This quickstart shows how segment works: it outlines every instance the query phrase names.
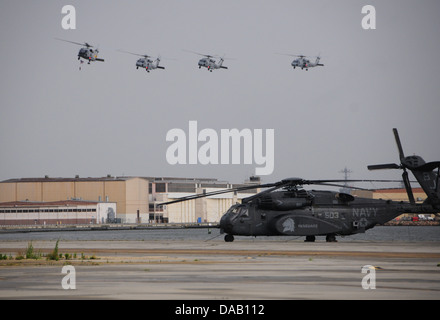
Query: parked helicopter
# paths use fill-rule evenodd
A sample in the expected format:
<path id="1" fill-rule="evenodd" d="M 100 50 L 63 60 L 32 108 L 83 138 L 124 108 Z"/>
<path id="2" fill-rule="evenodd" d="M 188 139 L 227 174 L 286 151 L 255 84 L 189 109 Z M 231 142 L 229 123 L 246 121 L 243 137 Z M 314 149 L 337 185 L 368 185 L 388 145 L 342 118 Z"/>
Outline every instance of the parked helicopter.
<path id="1" fill-rule="evenodd" d="M 91 49 L 94 47 L 86 42 L 84 43 L 80 43 L 62 39 L 56 38 L 55 39 L 62 41 L 68 42 L 79 45 L 84 46 L 84 47 L 79 50 L 78 55 L 78 61 L 81 58 L 85 59 L 89 65 L 91 61 L 99 61 L 104 62 L 104 59 L 98 58 L 99 49 Z"/>
<path id="2" fill-rule="evenodd" d="M 192 53 L 206 57 L 201 59 L 198 62 L 199 69 L 202 67 L 208 68 L 206 69 L 211 72 L 215 69 L 228 69 L 228 67 L 222 65 L 224 61 L 224 57 L 221 57 L 203 54 L 191 51 L 185 50 L 183 50 Z M 220 58 L 218 62 L 214 59 L 212 58 Z"/>
<path id="3" fill-rule="evenodd" d="M 141 54 L 135 53 L 119 50 L 121 52 L 139 56 L 144 57 L 139 59 L 138 59 L 136 63 L 136 69 L 140 68 L 144 68 L 147 72 L 150 72 L 150 70 L 159 69 L 165 69 L 165 67 L 159 65 L 160 60 L 160 56 L 157 57 L 155 61 L 153 61 L 149 55 L 145 54 Z"/>
<path id="4" fill-rule="evenodd" d="M 310 68 L 318 66 L 324 66 L 324 64 L 319 63 L 320 61 L 320 56 L 317 56 L 315 62 L 311 62 L 310 60 L 306 58 L 308 56 L 301 55 L 283 54 L 281 55 L 286 55 L 291 56 L 298 57 L 297 59 L 293 60 L 291 64 L 294 70 L 296 67 L 300 67 L 302 71 L 305 67 L 306 71 L 308 71 L 308 68 Z"/>
<path id="5" fill-rule="evenodd" d="M 226 242 L 232 242 L 235 235 L 246 236 L 305 236 L 307 241 L 314 242 L 317 236 L 326 236 L 326 242 L 335 242 L 337 235 L 345 236 L 364 232 L 378 224 L 382 224 L 404 213 L 436 213 L 440 211 L 440 194 L 438 185 L 439 179 L 440 161 L 425 163 L 421 157 L 417 156 L 404 157 L 396 128 L 394 130 L 402 165 L 393 164 L 377 165 L 367 167 L 371 169 L 401 168 L 405 171 L 403 175 L 410 202 L 363 198 L 340 192 L 317 190 L 303 190 L 302 185 L 319 185 L 344 187 L 337 182 L 393 182 L 397 180 L 308 180 L 298 178 L 291 178 L 272 183 L 248 186 L 193 195 L 160 204 L 167 205 L 179 202 L 229 192 L 243 191 L 258 188 L 265 188 L 265 190 L 242 200 L 240 204 L 232 205 L 222 217 L 218 226 L 221 232 L 226 234 L 224 238 Z M 415 204 L 407 176 L 406 169 L 412 171 L 428 197 L 423 204 Z M 432 172 L 436 167 L 438 172 Z"/>

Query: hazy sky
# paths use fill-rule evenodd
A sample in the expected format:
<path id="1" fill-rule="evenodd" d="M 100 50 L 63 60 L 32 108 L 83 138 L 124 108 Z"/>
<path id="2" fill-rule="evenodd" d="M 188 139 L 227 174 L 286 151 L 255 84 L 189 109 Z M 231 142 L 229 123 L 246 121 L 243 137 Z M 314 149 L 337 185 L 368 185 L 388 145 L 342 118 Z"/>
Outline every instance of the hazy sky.
<path id="1" fill-rule="evenodd" d="M 339 171 L 346 167 L 353 171 L 351 178 L 400 178 L 400 171 L 368 172 L 367 164 L 398 162 L 398 154 L 391 128 L 398 127 L 405 154 L 419 154 L 427 161 L 440 160 L 440 64 L 438 60 L 440 45 L 440 1 L 352 1 L 211 0 L 129 1 L 47 1 L 1 0 L 0 5 L 0 68 L 1 72 L 0 119 L 0 179 L 49 176 L 54 177 L 91 177 L 111 175 L 210 177 L 239 183 L 254 173 L 256 165 L 168 165 L 165 155 L 171 143 L 164 140 L 168 131 L 176 127 L 188 131 L 188 121 L 197 120 L 199 129 L 275 129 L 275 166 L 272 174 L 261 178 L 265 182 L 276 181 L 286 177 L 300 177 L 308 179 L 333 179 L 344 178 Z M 230 69 L 211 72 L 197 68 L 198 56 L 183 50 L 222 55 L 235 59 L 224 62 Z M 97 62 L 79 67 L 77 54 L 80 47 L 54 38 L 90 43 L 99 47 L 104 63 Z M 121 53 L 117 49 L 163 57 L 161 64 L 167 69 L 148 72 L 134 68 L 137 57 Z M 292 57 L 274 54 L 278 52 L 316 56 L 321 53 L 324 66 L 303 71 L 290 67 Z M 376 30 L 363 30 L 361 8 L 368 3 L 376 7 Z M 72 4 L 76 9 L 76 30 L 64 30 L 61 25 L 63 5 Z"/>

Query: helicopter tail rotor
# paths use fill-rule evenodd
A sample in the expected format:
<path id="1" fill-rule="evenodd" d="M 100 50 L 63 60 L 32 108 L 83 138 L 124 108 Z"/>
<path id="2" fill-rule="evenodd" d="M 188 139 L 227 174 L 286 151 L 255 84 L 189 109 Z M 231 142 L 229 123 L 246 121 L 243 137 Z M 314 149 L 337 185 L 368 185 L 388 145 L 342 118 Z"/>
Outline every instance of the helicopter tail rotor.
<path id="1" fill-rule="evenodd" d="M 414 155 L 405 157 L 399 136 L 397 129 L 394 128 L 393 131 L 398 150 L 400 162 L 400 165 L 394 164 L 385 164 L 368 166 L 368 170 L 385 169 L 403 169 L 402 177 L 408 196 L 410 203 L 414 204 L 415 202 L 408 176 L 407 169 L 411 171 L 424 191 L 427 196 L 425 203 L 429 204 L 436 208 L 440 208 L 440 189 L 439 185 L 440 181 L 440 161 L 435 161 L 426 163 L 421 157 Z"/>

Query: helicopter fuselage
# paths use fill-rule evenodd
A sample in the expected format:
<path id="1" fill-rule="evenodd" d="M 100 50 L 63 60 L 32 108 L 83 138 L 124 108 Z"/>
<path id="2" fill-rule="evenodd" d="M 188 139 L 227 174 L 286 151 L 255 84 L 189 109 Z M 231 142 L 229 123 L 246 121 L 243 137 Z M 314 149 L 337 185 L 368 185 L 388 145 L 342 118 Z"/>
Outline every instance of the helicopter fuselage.
<path id="1" fill-rule="evenodd" d="M 291 65 L 294 67 L 308 68 L 306 67 L 310 66 L 310 61 L 305 59 L 297 59 L 293 61 L 292 61 Z"/>
<path id="2" fill-rule="evenodd" d="M 90 47 L 84 47 L 80 49 L 78 53 L 78 59 L 79 61 L 81 57 L 82 58 L 90 63 L 92 61 L 104 61 L 104 59 L 102 59 L 98 58 L 98 52 L 100 52 L 96 49 L 94 50 Z"/>
<path id="3" fill-rule="evenodd" d="M 319 57 L 318 57 L 315 62 L 311 62 L 310 60 L 303 58 L 293 60 L 291 64 L 294 69 L 297 67 L 299 67 L 302 69 L 306 68 L 304 69 L 308 70 L 308 68 L 310 68 L 318 66 L 323 66 L 323 64 L 320 64 L 319 61 L 320 60 Z"/>
<path id="4" fill-rule="evenodd" d="M 212 72 L 213 69 L 219 69 L 221 68 L 226 69 L 228 68 L 222 65 L 223 61 L 223 59 L 220 59 L 219 64 L 218 62 L 217 64 L 215 60 L 208 57 L 207 58 L 203 58 L 198 61 L 198 64 L 199 68 L 204 67 L 208 69 L 208 70 Z"/>
<path id="5" fill-rule="evenodd" d="M 81 48 L 78 53 L 78 58 L 82 58 L 86 60 L 95 60 L 96 57 L 97 59 L 97 55 L 95 52 L 92 48 Z"/>
<path id="6" fill-rule="evenodd" d="M 141 58 L 137 60 L 136 64 L 136 68 L 144 68 L 148 72 L 151 70 L 159 68 L 160 69 L 166 69 L 163 67 L 159 66 L 160 59 L 158 58 L 154 61 L 150 59 L 146 58 Z"/>
<path id="7" fill-rule="evenodd" d="M 232 241 L 234 235 L 251 236 L 271 236 L 278 235 L 295 236 L 348 235 L 362 233 L 378 224 L 382 224 L 396 217 L 405 212 L 409 212 L 413 210 L 409 203 L 375 199 L 357 198 L 347 194 L 328 191 L 307 191 L 307 195 L 296 196 L 290 191 L 271 193 L 262 199 L 258 199 L 246 203 L 233 205 L 222 217 L 220 221 L 220 228 L 222 232 L 227 234 L 225 241 Z"/>

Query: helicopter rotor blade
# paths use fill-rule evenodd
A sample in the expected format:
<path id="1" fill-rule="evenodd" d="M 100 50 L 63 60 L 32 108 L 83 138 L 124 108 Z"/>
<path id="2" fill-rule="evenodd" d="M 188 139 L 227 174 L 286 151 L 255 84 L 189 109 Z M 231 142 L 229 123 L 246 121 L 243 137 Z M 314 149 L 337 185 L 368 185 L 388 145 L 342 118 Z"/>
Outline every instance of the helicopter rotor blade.
<path id="1" fill-rule="evenodd" d="M 408 174 L 406 168 L 403 168 L 403 172 L 402 176 L 405 187 L 409 200 L 411 204 L 415 204 L 415 201 L 413 193 L 411 188 L 410 183 L 408 176 Z"/>
<path id="2" fill-rule="evenodd" d="M 398 132 L 396 128 L 393 128 L 393 131 L 395 138 L 399 153 L 400 161 L 402 162 L 404 159 L 405 158 L 403 150 L 399 136 Z"/>
<path id="3" fill-rule="evenodd" d="M 76 42 L 63 39 L 58 38 L 54 38 L 57 40 L 71 43 L 83 46 L 89 47 L 93 47 L 93 46 L 87 43 L 88 42 L 84 43 L 80 43 Z"/>
<path id="4" fill-rule="evenodd" d="M 274 54 L 281 55 L 290 56 L 294 56 L 296 55 L 282 53 L 277 53 L 277 52 Z"/>
<path id="5" fill-rule="evenodd" d="M 383 164 L 373 165 L 369 165 L 367 166 L 368 170 L 372 170 L 389 169 L 401 169 L 401 166 L 398 165 L 394 163 L 391 163 L 387 164 Z"/>
<path id="6" fill-rule="evenodd" d="M 160 206 L 167 205 L 184 201 L 201 198 L 204 197 L 216 195 L 232 192 L 249 190 L 259 188 L 267 188 L 272 187 L 276 185 L 276 183 L 271 183 L 269 184 L 251 185 L 243 187 L 239 187 L 235 188 L 220 190 L 209 192 L 205 192 L 201 194 L 197 194 L 179 198 L 178 199 L 158 204 Z"/>
<path id="7" fill-rule="evenodd" d="M 273 183 L 262 184 L 256 185 L 252 185 L 241 187 L 227 189 L 201 193 L 183 197 L 173 200 L 161 203 L 158 205 L 161 206 L 196 199 L 204 197 L 222 194 L 232 192 L 243 191 L 260 188 L 270 188 L 245 199 L 250 200 L 260 196 L 265 193 L 271 192 L 277 189 L 287 187 L 293 187 L 305 185 L 321 185 L 326 186 L 347 187 L 347 186 L 335 183 L 342 182 L 402 182 L 399 180 L 343 180 L 339 179 L 333 180 L 306 180 L 299 178 L 289 178 Z M 355 189 L 366 190 L 372 190 L 368 189 L 350 186 L 349 188 Z"/>
<path id="8" fill-rule="evenodd" d="M 359 182 L 402 182 L 399 180 L 372 180 L 358 179 L 356 180 L 304 180 L 302 184 L 319 185 L 325 186 L 329 186 L 345 188 L 361 190 L 367 191 L 371 191 L 375 189 L 376 188 L 370 189 L 364 188 L 345 185 L 340 184 L 338 183 Z"/>
<path id="9" fill-rule="evenodd" d="M 123 53 L 126 53 L 138 56 L 145 57 L 145 58 L 150 57 L 149 55 L 143 54 L 134 53 L 122 50 L 116 50 Z"/>
<path id="10" fill-rule="evenodd" d="M 352 179 L 348 180 L 344 179 L 336 179 L 314 180 L 306 180 L 298 178 L 288 178 L 290 179 L 285 179 L 281 181 L 284 182 L 288 182 L 292 185 L 303 185 L 329 183 L 350 182 L 401 182 L 400 180 L 376 179 Z"/>
<path id="11" fill-rule="evenodd" d="M 208 55 L 192 51 L 188 50 L 182 49 L 184 51 L 199 55 L 204 56 L 210 58 L 217 57 L 213 55 Z"/>
<path id="12" fill-rule="evenodd" d="M 274 54 L 289 56 L 303 58 L 307 57 L 308 56 L 302 55 L 289 54 L 283 53 L 276 53 Z"/>
<path id="13" fill-rule="evenodd" d="M 340 187 L 343 188 L 354 189 L 366 191 L 371 191 L 371 189 L 362 188 L 358 187 L 351 186 L 338 184 L 332 183 L 315 183 L 313 184 L 324 186 Z"/>

